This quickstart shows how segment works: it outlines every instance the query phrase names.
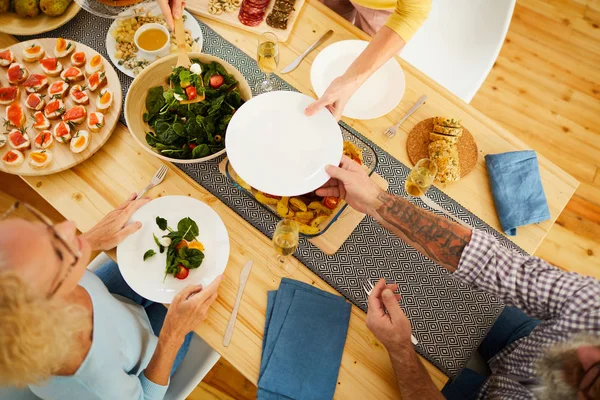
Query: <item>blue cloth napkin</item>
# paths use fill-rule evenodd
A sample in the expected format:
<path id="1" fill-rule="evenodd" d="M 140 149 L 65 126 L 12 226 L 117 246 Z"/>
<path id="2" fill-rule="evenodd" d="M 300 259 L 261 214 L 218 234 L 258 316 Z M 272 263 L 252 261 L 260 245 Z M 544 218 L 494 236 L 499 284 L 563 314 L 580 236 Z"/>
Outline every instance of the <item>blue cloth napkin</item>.
<path id="1" fill-rule="evenodd" d="M 536 153 L 532 150 L 524 151 L 509 152 L 500 154 L 490 154 L 485 156 L 493 196 L 496 209 L 502 228 L 508 236 L 515 236 L 517 227 L 529 224 L 536 223 L 549 219 L 550 215 L 540 176 Z"/>
<path id="2" fill-rule="evenodd" d="M 342 297 L 328 293 L 304 283 L 283 278 L 278 290 L 269 292 L 261 363 L 259 376 L 257 400 L 310 400 L 331 399 L 334 394 L 352 306 Z"/>

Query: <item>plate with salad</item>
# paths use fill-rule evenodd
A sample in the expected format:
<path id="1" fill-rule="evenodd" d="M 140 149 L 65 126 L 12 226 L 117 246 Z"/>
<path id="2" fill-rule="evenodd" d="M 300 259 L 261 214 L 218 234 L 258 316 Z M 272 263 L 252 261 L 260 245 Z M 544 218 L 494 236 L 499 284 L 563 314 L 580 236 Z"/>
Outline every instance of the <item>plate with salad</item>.
<path id="1" fill-rule="evenodd" d="M 227 62 L 216 57 L 200 53 L 189 53 L 193 65 L 189 67 L 175 67 L 176 55 L 163 58 L 152 64 L 138 75 L 130 87 L 125 104 L 125 115 L 127 124 L 136 141 L 152 154 L 167 161 L 178 163 L 195 163 L 205 161 L 222 155 L 225 151 L 225 137 L 228 125 L 236 111 L 252 97 L 250 87 L 241 73 Z M 188 103 L 202 96 L 206 96 L 201 102 Z"/>
<path id="2" fill-rule="evenodd" d="M 131 221 L 141 221 L 142 228 L 130 236 L 117 247 L 117 258 L 120 271 L 128 285 L 141 296 L 153 301 L 169 304 L 175 295 L 187 285 L 209 284 L 225 270 L 229 256 L 229 240 L 226 227 L 216 212 L 206 204 L 193 198 L 184 196 L 165 196 L 153 200 L 141 208 L 132 216 Z"/>

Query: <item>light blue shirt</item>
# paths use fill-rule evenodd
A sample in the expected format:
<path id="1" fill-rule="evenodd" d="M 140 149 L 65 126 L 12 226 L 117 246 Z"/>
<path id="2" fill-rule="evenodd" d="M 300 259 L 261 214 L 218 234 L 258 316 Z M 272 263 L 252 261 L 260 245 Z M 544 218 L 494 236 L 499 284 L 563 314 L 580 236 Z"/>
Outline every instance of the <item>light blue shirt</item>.
<path id="1" fill-rule="evenodd" d="M 158 339 L 153 333 L 149 320 L 144 308 L 123 297 L 110 294 L 101 280 L 90 271 L 86 271 L 79 284 L 90 294 L 93 310 L 93 330 L 91 347 L 86 357 L 74 375 L 53 377 L 46 384 L 29 386 L 32 392 L 43 399 L 114 400 L 122 399 L 127 400 L 159 400 L 163 398 L 168 387 L 156 384 L 147 379 L 143 373 L 153 355 Z"/>

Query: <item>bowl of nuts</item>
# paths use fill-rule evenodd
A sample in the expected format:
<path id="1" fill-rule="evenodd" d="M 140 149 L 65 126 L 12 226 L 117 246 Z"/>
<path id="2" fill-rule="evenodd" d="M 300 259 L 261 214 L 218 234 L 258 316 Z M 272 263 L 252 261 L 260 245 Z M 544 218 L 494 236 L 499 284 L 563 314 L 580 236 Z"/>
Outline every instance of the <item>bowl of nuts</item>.
<path id="1" fill-rule="evenodd" d="M 153 62 L 165 55 L 163 51 L 159 54 L 154 54 L 139 50 L 135 42 L 136 34 L 143 26 L 151 24 L 157 24 L 167 28 L 167 24 L 159 8 L 153 10 L 139 14 L 135 17 L 115 20 L 108 30 L 106 41 L 106 48 L 110 59 L 117 69 L 118 69 L 126 75 L 133 78 L 138 75 L 141 71 Z M 183 12 L 184 27 L 186 34 L 186 48 L 187 52 L 201 52 L 203 39 L 202 31 L 198 22 L 188 11 Z M 174 35 L 170 35 L 168 49 L 166 56 L 170 53 L 175 53 L 177 49 L 175 41 Z"/>

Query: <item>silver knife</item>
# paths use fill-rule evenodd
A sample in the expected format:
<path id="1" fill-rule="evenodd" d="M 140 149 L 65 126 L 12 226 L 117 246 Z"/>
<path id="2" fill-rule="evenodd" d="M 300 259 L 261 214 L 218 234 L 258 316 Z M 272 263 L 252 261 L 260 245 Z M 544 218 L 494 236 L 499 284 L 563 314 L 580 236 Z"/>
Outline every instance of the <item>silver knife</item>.
<path id="1" fill-rule="evenodd" d="M 238 310 L 240 305 L 243 293 L 253 264 L 253 260 L 249 260 L 244 267 L 240 275 L 240 279 L 238 291 L 236 301 L 229 321 L 226 330 L 224 337 L 223 345 L 227 347 L 230 343 L 233 333 L 237 317 Z"/>
<path id="2" fill-rule="evenodd" d="M 301 61 L 313 50 L 330 37 L 333 32 L 332 30 L 328 30 L 325 34 L 314 43 L 303 53 L 299 56 L 287 66 L 281 70 L 281 74 L 285 74 L 290 72 L 297 68 Z"/>

